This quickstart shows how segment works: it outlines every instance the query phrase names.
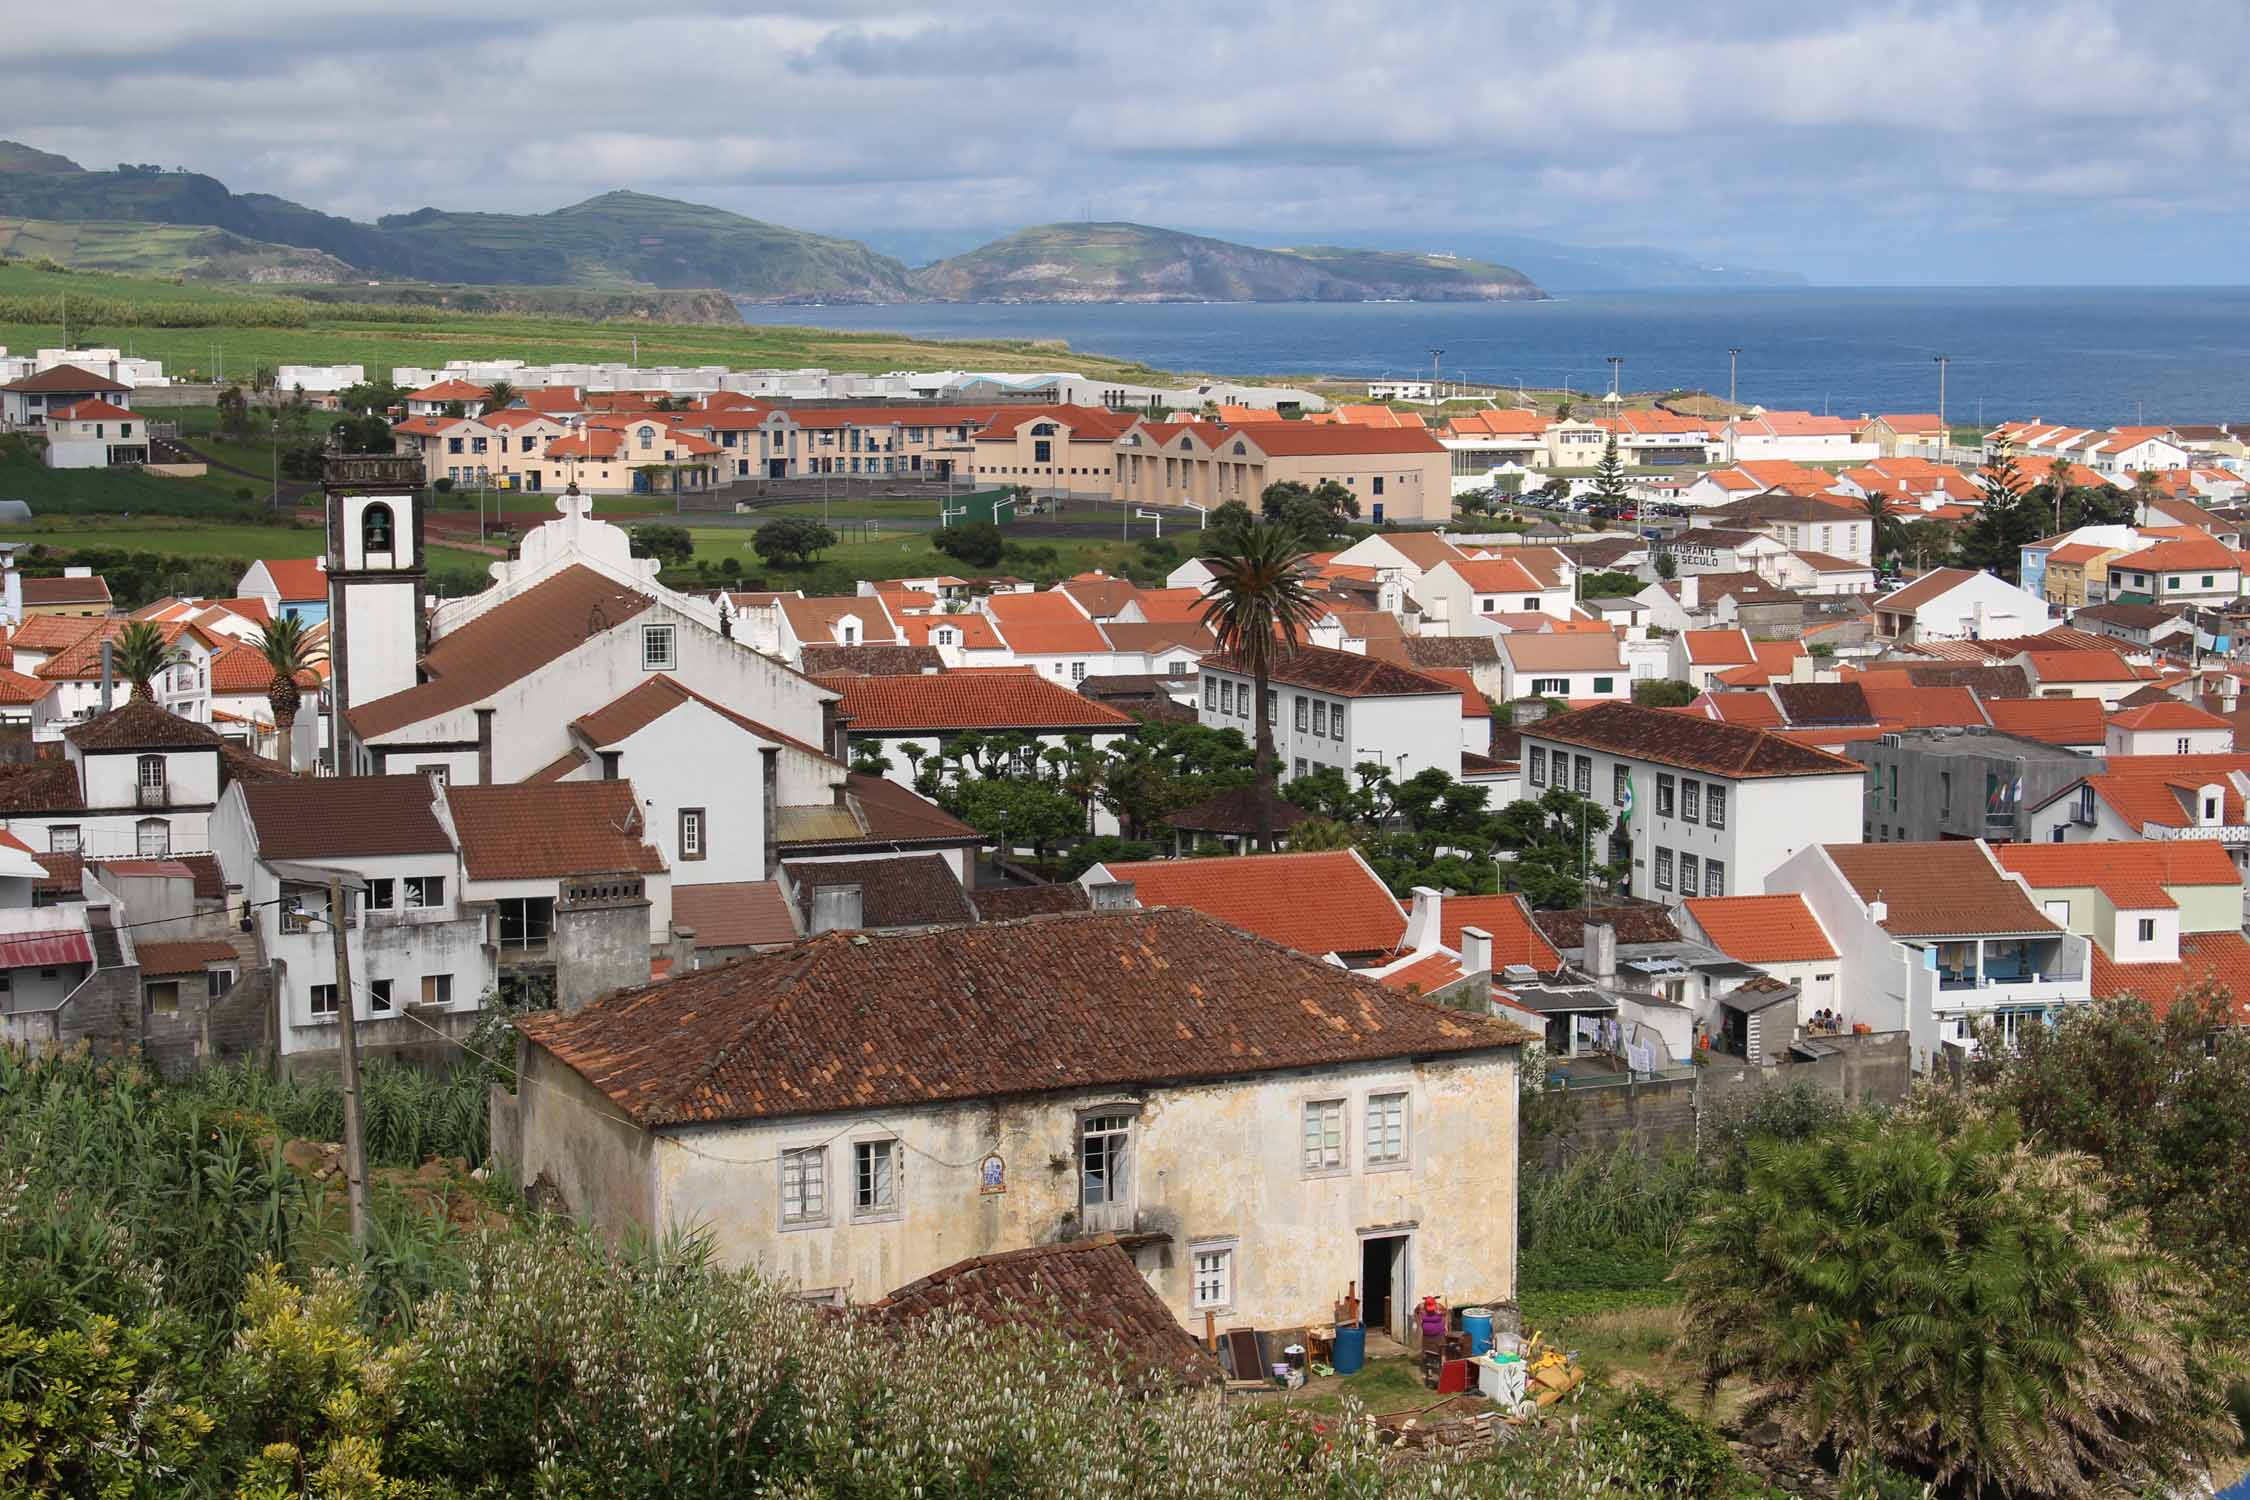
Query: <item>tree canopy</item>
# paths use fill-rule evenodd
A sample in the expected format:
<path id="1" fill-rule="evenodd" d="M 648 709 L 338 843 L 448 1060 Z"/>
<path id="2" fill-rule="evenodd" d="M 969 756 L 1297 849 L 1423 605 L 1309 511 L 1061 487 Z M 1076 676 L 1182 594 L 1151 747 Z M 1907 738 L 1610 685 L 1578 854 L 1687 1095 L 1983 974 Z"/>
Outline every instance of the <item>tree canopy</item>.
<path id="1" fill-rule="evenodd" d="M 828 547 L 836 545 L 839 537 L 830 527 L 808 518 L 780 517 L 761 524 L 753 534 L 752 545 L 760 558 L 773 565 L 809 563 Z"/>

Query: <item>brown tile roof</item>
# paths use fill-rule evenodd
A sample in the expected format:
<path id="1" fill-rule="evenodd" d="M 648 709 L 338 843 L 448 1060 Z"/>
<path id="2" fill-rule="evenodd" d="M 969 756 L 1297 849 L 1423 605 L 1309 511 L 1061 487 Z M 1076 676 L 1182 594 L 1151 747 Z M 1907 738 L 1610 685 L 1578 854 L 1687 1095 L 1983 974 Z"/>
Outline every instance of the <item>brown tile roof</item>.
<path id="1" fill-rule="evenodd" d="M 427 681 L 351 710 L 347 716 L 361 737 L 375 738 L 474 703 L 572 651 L 595 634 L 630 619 L 647 609 L 652 601 L 584 566 L 572 566 L 435 640 L 421 663 Z"/>
<path id="2" fill-rule="evenodd" d="M 0 387 L 7 392 L 25 394 L 97 392 L 130 392 L 130 386 L 68 364 L 59 364 L 41 372 Z"/>
<path id="3" fill-rule="evenodd" d="M 1519 892 L 1477 896 L 1446 896 L 1441 907 L 1441 943 L 1459 953 L 1462 929 L 1473 926 L 1484 930 L 1493 940 L 1493 963 L 1495 970 L 1522 963 L 1546 974 L 1561 968 L 1562 958 L 1535 922 L 1524 897 Z"/>
<path id="4" fill-rule="evenodd" d="M 175 861 L 188 867 L 193 879 L 193 895 L 199 899 L 222 900 L 226 892 L 226 883 L 223 871 L 215 855 L 206 853 L 201 854 L 173 855 Z"/>
<path id="5" fill-rule="evenodd" d="M 2099 699 L 2060 698 L 2028 699 L 1983 702 L 1983 709 L 1992 726 L 2010 734 L 2063 746 L 2098 745 L 2104 738 L 2103 705 Z"/>
<path id="6" fill-rule="evenodd" d="M 78 894 L 83 890 L 84 859 L 77 854 L 35 852 L 33 857 L 47 873 L 33 884 L 35 892 L 56 895 Z"/>
<path id="7" fill-rule="evenodd" d="M 1248 835 L 1257 833 L 1259 808 L 1265 798 L 1259 785 L 1254 783 L 1220 791 L 1201 802 L 1163 817 L 1168 826 L 1192 832 Z M 1312 815 L 1275 793 L 1272 797 L 1271 828 L 1277 833 L 1286 832 Z"/>
<path id="8" fill-rule="evenodd" d="M 242 798 L 256 834 L 258 854 L 273 859 L 361 858 L 451 852 L 452 844 L 434 810 L 435 793 L 429 778 L 419 774 L 287 779 L 243 784 Z"/>
<path id="9" fill-rule="evenodd" d="M 809 675 L 850 674 L 873 676 L 918 675 L 943 669 L 944 659 L 936 648 L 924 645 L 882 644 L 842 645 L 814 643 L 802 647 L 802 670 Z"/>
<path id="10" fill-rule="evenodd" d="M 561 781 L 593 763 L 592 758 L 584 751 L 574 747 L 553 761 L 521 779 L 523 784 L 546 784 Z"/>
<path id="11" fill-rule="evenodd" d="M 1054 916 L 910 934 L 827 934 L 799 945 L 605 997 L 572 1014 L 540 1013 L 516 1021 L 523 1034 L 567 1064 L 638 1123 L 651 1127 L 859 1111 L 1059 1090 L 1165 1084 L 1395 1058 L 1474 1054 L 1520 1044 L 1530 1033 L 1502 1023 L 1419 1002 L 1191 911 L 1141 911 Z"/>
<path id="12" fill-rule="evenodd" d="M 1880 925 L 1896 937 L 2035 934 L 2055 931 L 2055 926 L 1996 865 L 1980 844 L 1968 841 L 1827 845 L 1824 850 L 1863 902 L 1884 901 L 1889 913 Z"/>
<path id="13" fill-rule="evenodd" d="M 698 703 L 755 736 L 828 760 L 826 753 L 814 745 L 749 718 L 697 692 L 668 675 L 658 673 L 610 703 L 572 722 L 571 728 L 596 748 L 611 746 L 631 736 L 673 710 L 690 702 Z"/>
<path id="14" fill-rule="evenodd" d="M 1422 428 L 1372 428 L 1352 423 L 1322 424 L 1287 422 L 1256 424 L 1235 430 L 1230 436 L 1247 437 L 1253 445 L 1271 456 L 1353 456 L 1366 454 L 1439 453 L 1446 451 L 1435 435 Z"/>
<path id="15" fill-rule="evenodd" d="M 1028 917 L 1086 911 L 1090 909 L 1090 899 L 1084 887 L 1076 882 L 984 888 L 970 893 L 980 918 L 988 922 L 1015 920 Z"/>
<path id="16" fill-rule="evenodd" d="M 1978 576 L 1975 570 L 1939 568 L 1924 574 L 1911 583 L 1877 600 L 1875 606 L 1879 611 L 1896 613 L 1912 611 Z"/>
<path id="17" fill-rule="evenodd" d="M 75 810 L 84 806 L 75 766 L 62 760 L 0 764 L 0 813 Z"/>
<path id="18" fill-rule="evenodd" d="M 784 594 L 775 601 L 800 644 L 836 644 L 836 626 L 848 616 L 859 622 L 860 643 L 896 643 L 899 635 L 880 597 L 869 595 L 819 596 L 804 597 Z"/>
<path id="19" fill-rule="evenodd" d="M 82 751 L 102 752 L 171 749 L 218 748 L 224 741 L 209 727 L 184 719 L 149 701 L 134 701 L 67 729 L 64 736 Z"/>
<path id="20" fill-rule="evenodd" d="M 1871 722 L 1874 715 L 1858 681 L 1831 683 L 1775 683 L 1770 690 L 1790 724 L 1798 726 L 1817 725 L 1858 724 Z"/>
<path id="21" fill-rule="evenodd" d="M 544 879 L 623 871 L 658 874 L 666 868 L 659 851 L 646 841 L 648 830 L 631 780 L 449 787 L 444 794 L 454 822 L 467 875 L 474 880 Z"/>
<path id="22" fill-rule="evenodd" d="M 1032 1247 L 962 1260 L 890 1293 L 870 1309 L 876 1316 L 896 1321 L 940 1314 L 965 1315 L 979 1323 L 1058 1333 L 1073 1342 L 1098 1346 L 1124 1364 L 1127 1387 L 1139 1391 L 1210 1385 L 1224 1379 L 1218 1359 L 1182 1328 L 1168 1306 L 1158 1297 L 1113 1234 Z"/>
<path id="23" fill-rule="evenodd" d="M 977 914 L 947 858 L 933 853 L 835 861 L 792 861 L 782 865 L 794 894 L 801 925 L 810 929 L 816 889 L 828 886 L 858 884 L 861 888 L 861 927 L 868 929 L 900 928 L 966 924 L 977 920 Z"/>
<path id="24" fill-rule="evenodd" d="M 796 942 L 799 933 L 778 880 L 674 886 L 672 899 L 675 924 L 694 929 L 697 949 L 780 946 Z"/>
<path id="25" fill-rule="evenodd" d="M 239 956 L 231 944 L 221 941 L 183 941 L 179 942 L 138 942 L 134 950 L 144 978 L 201 973 L 208 964 L 239 962 Z"/>
<path id="26" fill-rule="evenodd" d="M 1431 637 L 1417 636 L 1404 638 L 1404 659 L 1408 665 L 1419 668 L 1448 668 L 1469 669 L 1498 664 L 1499 650 L 1491 637 Z"/>
<path id="27" fill-rule="evenodd" d="M 1395 663 L 1352 653 L 1309 645 L 1275 651 L 1269 676 L 1273 683 L 1306 688 L 1342 697 L 1395 697 L 1458 692 L 1451 685 Z M 1233 653 L 1208 656 L 1204 667 L 1250 676 L 1249 668 Z"/>
<path id="28" fill-rule="evenodd" d="M 22 602 L 26 607 L 88 604 L 109 605 L 112 601 L 111 592 L 103 576 L 96 575 L 87 577 L 53 577 L 43 578 L 25 577 L 21 580 Z"/>
<path id="29" fill-rule="evenodd" d="M 981 835 L 919 794 L 880 775 L 848 773 L 843 805 L 823 804 L 782 808 L 776 840 L 784 848 L 800 851 L 827 850 L 867 845 L 890 846 L 905 844 L 974 844 Z"/>
<path id="30" fill-rule="evenodd" d="M 1619 642 L 1607 631 L 1557 634 L 1533 634 L 1511 633 L 1498 639 L 1497 648 L 1519 673 L 1546 671 L 1623 671 Z"/>
<path id="31" fill-rule="evenodd" d="M 1201 624 L 1170 621 L 1149 622 L 1113 622 L 1099 627 L 1111 647 L 1119 651 L 1156 652 L 1175 646 L 1185 646 L 1195 651 L 1206 654 L 1216 649 L 1216 642 L 1210 630 Z"/>
<path id="32" fill-rule="evenodd" d="M 1601 704 L 1539 721 L 1522 729 L 1525 738 L 1553 740 L 1731 778 L 1863 773 L 1860 764 L 1759 729 L 1619 702 Z"/>
<path id="33" fill-rule="evenodd" d="M 832 684 L 844 694 L 838 711 L 852 719 L 851 732 L 903 733 L 971 729 L 1107 730 L 1132 728 L 1133 719 L 1057 684 L 1029 674 L 983 674 L 950 672 L 931 676 L 850 679 Z"/>
<path id="34" fill-rule="evenodd" d="M 1587 910 L 1572 908 L 1533 913 L 1533 920 L 1543 935 L 1559 950 L 1583 949 L 1585 923 L 1607 921 L 1614 929 L 1619 944 L 1669 943 L 1682 941 L 1682 935 L 1664 908 L 1647 905 L 1627 905 Z"/>

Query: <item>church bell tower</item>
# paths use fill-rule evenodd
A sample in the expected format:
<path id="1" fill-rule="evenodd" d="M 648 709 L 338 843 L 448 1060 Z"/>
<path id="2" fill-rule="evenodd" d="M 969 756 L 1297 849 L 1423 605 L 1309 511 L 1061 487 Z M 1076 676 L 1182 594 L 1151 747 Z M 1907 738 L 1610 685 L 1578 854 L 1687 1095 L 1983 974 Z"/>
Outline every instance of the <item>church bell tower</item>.
<path id="1" fill-rule="evenodd" d="M 330 454 L 325 462 L 326 552 L 334 704 L 339 714 L 416 685 L 424 632 L 423 602 L 425 578 L 423 460 L 414 456 Z"/>

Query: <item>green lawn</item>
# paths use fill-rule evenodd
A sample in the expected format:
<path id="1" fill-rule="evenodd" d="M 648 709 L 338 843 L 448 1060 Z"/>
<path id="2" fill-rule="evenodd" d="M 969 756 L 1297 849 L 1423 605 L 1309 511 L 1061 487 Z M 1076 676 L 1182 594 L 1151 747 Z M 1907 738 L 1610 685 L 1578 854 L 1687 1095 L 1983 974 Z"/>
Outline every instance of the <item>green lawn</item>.
<path id="1" fill-rule="evenodd" d="M 1036 558 L 1053 548 L 1054 561 L 1004 560 L 990 570 L 971 568 L 931 548 L 927 533 L 894 532 L 873 541 L 846 541 L 825 551 L 812 566 L 768 567 L 751 547 L 752 528 L 690 527 L 697 561 L 717 564 L 732 557 L 746 576 L 763 579 L 767 586 L 779 589 L 802 588 L 809 592 L 848 592 L 853 580 L 991 572 L 1014 573 L 1043 583 L 1093 568 L 1120 573 L 1141 561 L 1138 547 L 1113 540 L 1026 539 L 1021 545 Z"/>
<path id="2" fill-rule="evenodd" d="M 246 563 L 259 558 L 305 558 L 320 555 L 325 545 L 325 532 L 317 526 L 212 523 L 172 517 L 144 517 L 123 525 L 111 518 L 62 517 L 0 527 L 0 540 L 62 548 L 97 547 L 187 557 L 236 558 Z M 428 549 L 432 570 L 475 568 L 480 574 L 494 558 L 451 547 L 433 546 Z"/>

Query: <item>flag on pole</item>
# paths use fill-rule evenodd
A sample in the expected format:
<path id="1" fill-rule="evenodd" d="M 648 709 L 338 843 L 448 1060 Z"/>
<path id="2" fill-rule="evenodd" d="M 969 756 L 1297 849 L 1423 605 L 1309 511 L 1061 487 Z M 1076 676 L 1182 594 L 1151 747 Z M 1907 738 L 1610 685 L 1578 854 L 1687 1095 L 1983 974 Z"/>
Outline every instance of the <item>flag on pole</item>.
<path id="1" fill-rule="evenodd" d="M 1635 805 L 1635 795 L 1633 783 L 1629 777 L 1625 782 L 1617 821 L 1620 827 L 1627 823 L 1632 817 Z"/>

